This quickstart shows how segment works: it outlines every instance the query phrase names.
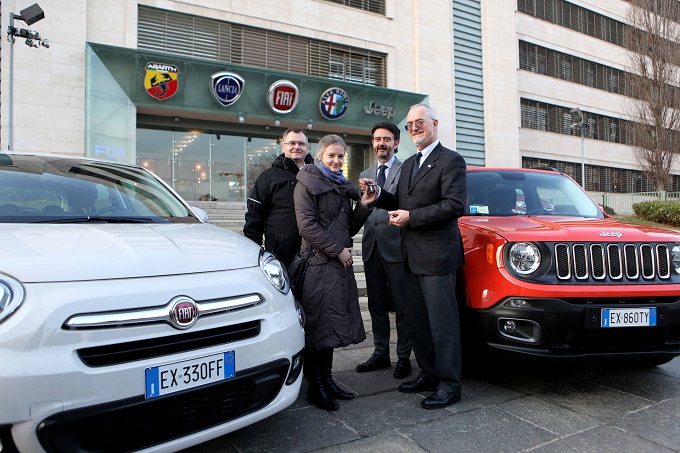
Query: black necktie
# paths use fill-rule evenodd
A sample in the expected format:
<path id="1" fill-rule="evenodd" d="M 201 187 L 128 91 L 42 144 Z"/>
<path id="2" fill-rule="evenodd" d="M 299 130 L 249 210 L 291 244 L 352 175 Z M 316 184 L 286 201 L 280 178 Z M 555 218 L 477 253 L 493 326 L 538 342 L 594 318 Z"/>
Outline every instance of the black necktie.
<path id="1" fill-rule="evenodd" d="M 377 183 L 381 188 L 384 187 L 385 182 L 386 180 L 385 173 L 386 165 L 383 164 L 379 166 L 379 168 L 377 178 Z"/>
<path id="2" fill-rule="evenodd" d="M 413 168 L 412 173 L 412 177 L 416 175 L 419 169 L 420 165 L 420 160 L 422 156 L 422 153 L 420 152 L 419 151 L 416 155 L 416 159 Z"/>

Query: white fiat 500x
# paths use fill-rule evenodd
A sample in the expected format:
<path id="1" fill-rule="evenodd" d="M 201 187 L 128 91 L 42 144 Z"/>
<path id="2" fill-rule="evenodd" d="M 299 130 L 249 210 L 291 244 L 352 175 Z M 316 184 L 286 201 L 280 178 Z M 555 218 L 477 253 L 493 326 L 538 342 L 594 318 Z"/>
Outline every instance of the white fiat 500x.
<path id="1" fill-rule="evenodd" d="M 300 390 L 304 338 L 302 313 L 290 293 L 286 273 L 279 261 L 246 238 L 205 222 L 205 213 L 191 208 L 158 178 L 141 167 L 79 158 L 0 153 L 0 451 L 32 452 L 123 451 L 174 451 L 212 439 L 270 416 L 294 402 Z"/>

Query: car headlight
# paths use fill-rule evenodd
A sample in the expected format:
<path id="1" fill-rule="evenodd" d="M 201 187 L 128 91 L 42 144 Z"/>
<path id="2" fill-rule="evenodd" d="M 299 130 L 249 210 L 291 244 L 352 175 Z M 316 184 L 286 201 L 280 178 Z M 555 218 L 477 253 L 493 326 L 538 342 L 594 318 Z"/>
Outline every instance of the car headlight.
<path id="1" fill-rule="evenodd" d="M 6 319 L 23 303 L 24 297 L 24 290 L 19 282 L 4 275 L 0 275 L 0 323 Z"/>
<path id="2" fill-rule="evenodd" d="M 264 274 L 272 285 L 279 291 L 284 294 L 287 294 L 289 290 L 289 286 L 286 273 L 283 265 L 275 256 L 268 252 L 261 250 L 259 260 L 261 269 Z"/>
<path id="3" fill-rule="evenodd" d="M 680 244 L 676 244 L 671 250 L 671 260 L 676 273 L 680 274 Z"/>
<path id="4" fill-rule="evenodd" d="M 539 248 L 534 244 L 526 242 L 514 243 L 510 248 L 509 253 L 509 263 L 512 270 L 521 275 L 527 275 L 532 273 L 537 270 L 541 262 L 541 254 Z"/>

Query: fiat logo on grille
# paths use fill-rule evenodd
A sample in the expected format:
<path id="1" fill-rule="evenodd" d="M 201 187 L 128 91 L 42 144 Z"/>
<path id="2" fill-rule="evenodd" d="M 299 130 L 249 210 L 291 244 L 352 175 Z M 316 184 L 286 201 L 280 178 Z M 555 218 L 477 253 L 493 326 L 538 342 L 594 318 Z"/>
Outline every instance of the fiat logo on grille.
<path id="1" fill-rule="evenodd" d="M 172 300 L 170 303 L 170 324 L 177 329 L 184 330 L 193 326 L 196 322 L 199 315 L 196 303 L 192 299 L 182 296 Z"/>

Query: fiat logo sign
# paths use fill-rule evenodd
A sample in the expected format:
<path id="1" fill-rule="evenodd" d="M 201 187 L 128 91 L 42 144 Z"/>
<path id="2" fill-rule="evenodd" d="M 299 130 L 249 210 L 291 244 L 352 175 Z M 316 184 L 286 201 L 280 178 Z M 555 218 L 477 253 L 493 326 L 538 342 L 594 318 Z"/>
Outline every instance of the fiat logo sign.
<path id="1" fill-rule="evenodd" d="M 290 113 L 297 106 L 299 99 L 299 91 L 295 84 L 288 80 L 280 80 L 275 82 L 269 87 L 267 99 L 269 107 L 276 113 L 283 114 Z"/>
<path id="2" fill-rule="evenodd" d="M 170 324 L 174 327 L 180 330 L 184 330 L 193 326 L 196 322 L 199 315 L 196 303 L 191 299 L 185 296 L 181 296 L 174 299 L 170 302 L 169 318 L 170 316 Z"/>

